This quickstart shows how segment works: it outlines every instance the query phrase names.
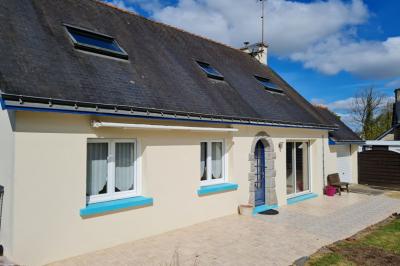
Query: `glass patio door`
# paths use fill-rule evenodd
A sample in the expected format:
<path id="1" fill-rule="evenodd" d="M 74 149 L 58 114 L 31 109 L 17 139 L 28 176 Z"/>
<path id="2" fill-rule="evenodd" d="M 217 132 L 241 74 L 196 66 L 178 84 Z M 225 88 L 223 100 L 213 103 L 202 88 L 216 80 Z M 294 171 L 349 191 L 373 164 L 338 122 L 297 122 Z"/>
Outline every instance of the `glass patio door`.
<path id="1" fill-rule="evenodd" d="M 291 196 L 304 193 L 310 191 L 310 186 L 309 163 L 309 142 L 286 142 L 286 155 L 287 191 L 287 195 Z"/>

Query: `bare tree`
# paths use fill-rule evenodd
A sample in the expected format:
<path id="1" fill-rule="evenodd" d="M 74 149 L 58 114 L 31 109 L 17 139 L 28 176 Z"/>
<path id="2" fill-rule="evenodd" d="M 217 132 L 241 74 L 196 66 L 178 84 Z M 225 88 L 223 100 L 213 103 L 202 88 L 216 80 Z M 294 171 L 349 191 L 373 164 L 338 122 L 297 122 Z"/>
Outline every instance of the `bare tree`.
<path id="1" fill-rule="evenodd" d="M 357 92 L 354 98 L 352 105 L 351 113 L 353 121 L 359 125 L 361 129 L 360 134 L 362 138 L 367 139 L 374 139 L 377 134 L 377 130 L 375 122 L 375 119 L 384 103 L 385 97 L 383 94 L 376 92 L 372 87 L 370 88 L 362 89 Z"/>

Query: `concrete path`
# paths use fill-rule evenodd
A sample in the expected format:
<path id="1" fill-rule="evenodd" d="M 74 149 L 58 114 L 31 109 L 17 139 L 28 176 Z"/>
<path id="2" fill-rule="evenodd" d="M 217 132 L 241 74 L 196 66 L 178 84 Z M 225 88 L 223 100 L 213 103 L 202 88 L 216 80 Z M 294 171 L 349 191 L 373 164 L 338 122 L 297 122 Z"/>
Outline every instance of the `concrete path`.
<path id="1" fill-rule="evenodd" d="M 288 265 L 300 257 L 314 253 L 322 246 L 347 237 L 366 227 L 384 219 L 394 212 L 400 212 L 400 200 L 381 195 L 375 196 L 343 192 L 342 196 L 316 198 L 292 205 L 279 208 L 280 214 L 275 216 L 258 215 L 254 217 L 247 217 L 235 215 L 224 217 L 152 237 L 58 262 L 51 265 L 150 265 L 164 266 L 208 265 Z"/>

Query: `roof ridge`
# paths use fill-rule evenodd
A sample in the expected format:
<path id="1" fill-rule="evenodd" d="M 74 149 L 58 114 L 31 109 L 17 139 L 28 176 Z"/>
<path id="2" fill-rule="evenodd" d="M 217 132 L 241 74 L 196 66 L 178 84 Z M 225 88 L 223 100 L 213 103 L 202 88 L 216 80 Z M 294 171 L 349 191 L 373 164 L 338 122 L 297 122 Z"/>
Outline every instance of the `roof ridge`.
<path id="1" fill-rule="evenodd" d="M 188 31 L 177 27 L 172 25 L 167 24 L 162 22 L 151 19 L 141 15 L 125 9 L 123 9 L 112 4 L 107 2 L 103 2 L 102 0 L 91 0 L 97 3 L 114 9 L 127 14 L 135 16 L 148 21 L 152 23 L 156 24 L 176 30 L 183 33 L 189 34 L 198 38 L 206 40 L 225 47 L 227 48 L 234 49 L 232 50 L 243 52 L 239 49 L 241 48 L 236 48 L 227 44 L 208 38 Z"/>

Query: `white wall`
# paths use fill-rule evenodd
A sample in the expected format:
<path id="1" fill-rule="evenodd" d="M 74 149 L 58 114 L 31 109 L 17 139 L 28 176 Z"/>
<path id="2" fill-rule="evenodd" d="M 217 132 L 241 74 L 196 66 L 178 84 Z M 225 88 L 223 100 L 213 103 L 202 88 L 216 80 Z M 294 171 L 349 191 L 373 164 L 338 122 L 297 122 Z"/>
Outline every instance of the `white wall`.
<path id="1" fill-rule="evenodd" d="M 327 146 L 326 160 L 329 162 L 326 167 L 325 180 L 329 174 L 337 173 L 338 172 L 337 163 L 337 155 L 336 146 L 334 145 L 331 145 Z"/>
<path id="2" fill-rule="evenodd" d="M 0 242 L 4 248 L 4 252 L 7 253 L 9 248 L 12 244 L 11 229 L 13 225 L 12 209 L 13 195 L 13 185 L 12 180 L 14 168 L 14 136 L 13 132 L 14 120 L 15 116 L 13 112 L 8 112 L 4 110 L 0 110 L 0 185 L 4 186 L 5 193 L 4 194 L 2 214 L 1 221 L 0 238 Z"/>
<path id="3" fill-rule="evenodd" d="M 276 154 L 275 166 L 276 172 L 276 186 L 279 205 L 286 205 L 286 189 L 285 144 L 287 140 L 311 140 L 311 161 L 312 191 L 322 195 L 322 135 L 327 143 L 326 131 L 299 129 L 238 126 L 240 132 L 232 133 L 201 133 L 181 131 L 169 131 L 109 129 L 104 128 L 94 129 L 90 127 L 90 121 L 100 117 L 24 112 L 17 112 L 17 121 L 15 137 L 15 176 L 14 227 L 11 228 L 14 242 L 13 249 L 7 256 L 19 264 L 38 265 L 131 241 L 226 215 L 237 213 L 237 205 L 248 202 L 249 188 L 248 176 L 250 168 L 249 156 L 253 139 L 258 132 L 264 131 L 271 136 Z M 154 205 L 138 209 L 134 209 L 82 219 L 78 211 L 86 205 L 85 193 L 86 179 L 86 143 L 88 138 L 136 138 L 141 144 L 143 195 L 154 198 Z M 228 181 L 239 184 L 238 191 L 229 192 L 200 197 L 196 194 L 199 184 L 200 141 L 207 139 L 225 139 L 228 152 Z M 103 117 L 102 121 L 125 122 L 147 122 L 142 120 L 109 118 Z M 281 150 L 278 146 L 280 142 L 284 143 Z M 168 124 L 179 124 L 177 121 Z"/>
<path id="4" fill-rule="evenodd" d="M 354 144 L 352 144 L 350 150 L 351 148 L 351 155 L 352 173 L 352 179 L 351 183 L 358 184 L 358 152 L 359 146 Z"/>
<path id="5" fill-rule="evenodd" d="M 351 167 L 352 179 L 350 183 L 358 184 L 358 152 L 359 146 L 355 144 L 346 144 L 346 146 L 348 146 L 350 150 L 350 156 L 349 160 L 351 161 Z M 327 168 L 326 176 L 333 173 L 337 173 L 338 172 L 337 163 L 337 155 L 336 146 L 338 145 L 329 145 L 326 155 L 328 163 L 326 170 Z"/>

